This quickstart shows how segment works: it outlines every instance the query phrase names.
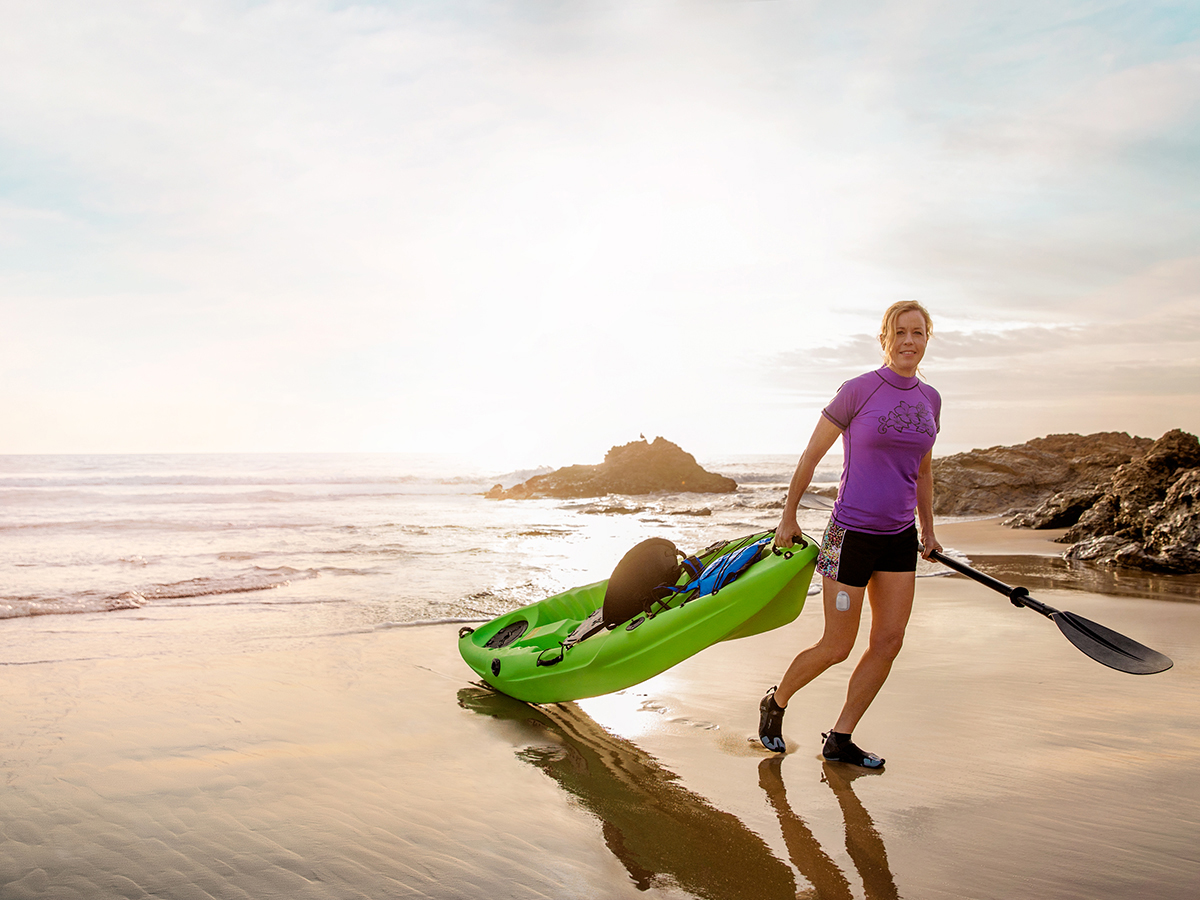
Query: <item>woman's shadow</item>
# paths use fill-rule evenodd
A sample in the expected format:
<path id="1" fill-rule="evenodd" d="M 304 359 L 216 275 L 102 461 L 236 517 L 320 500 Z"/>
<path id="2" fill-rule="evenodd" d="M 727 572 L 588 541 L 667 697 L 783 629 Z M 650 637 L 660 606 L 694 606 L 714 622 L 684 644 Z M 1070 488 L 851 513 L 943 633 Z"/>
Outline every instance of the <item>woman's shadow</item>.
<path id="1" fill-rule="evenodd" d="M 672 884 L 695 896 L 709 898 L 749 896 L 765 900 L 798 896 L 794 870 L 776 856 L 763 839 L 732 814 L 714 807 L 708 800 L 682 786 L 675 775 L 637 745 L 604 730 L 574 704 L 533 706 L 480 686 L 460 689 L 457 702 L 465 709 L 517 725 L 522 746 L 515 755 L 543 771 L 600 821 L 605 843 L 640 890 Z M 780 772 L 780 756 L 760 763 L 760 783 L 779 819 L 791 862 L 814 887 L 807 895 L 822 898 L 852 897 L 847 879 L 802 820 L 790 810 Z M 862 878 L 868 900 L 898 897 L 887 863 L 882 840 L 849 786 L 853 776 L 841 766 L 827 764 L 825 778 L 838 798 L 846 821 L 847 849 Z"/>

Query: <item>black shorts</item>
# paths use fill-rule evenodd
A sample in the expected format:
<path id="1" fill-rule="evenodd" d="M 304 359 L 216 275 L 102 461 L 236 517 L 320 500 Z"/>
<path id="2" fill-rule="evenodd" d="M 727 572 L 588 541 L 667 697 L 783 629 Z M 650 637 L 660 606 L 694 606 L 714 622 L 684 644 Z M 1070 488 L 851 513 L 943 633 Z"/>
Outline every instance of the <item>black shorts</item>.
<path id="1" fill-rule="evenodd" d="M 848 530 L 830 522 L 826 530 L 821 550 L 817 560 L 816 571 L 823 576 L 852 587 L 866 587 L 873 572 L 914 572 L 919 551 L 918 534 L 915 525 L 898 534 L 874 534 Z"/>

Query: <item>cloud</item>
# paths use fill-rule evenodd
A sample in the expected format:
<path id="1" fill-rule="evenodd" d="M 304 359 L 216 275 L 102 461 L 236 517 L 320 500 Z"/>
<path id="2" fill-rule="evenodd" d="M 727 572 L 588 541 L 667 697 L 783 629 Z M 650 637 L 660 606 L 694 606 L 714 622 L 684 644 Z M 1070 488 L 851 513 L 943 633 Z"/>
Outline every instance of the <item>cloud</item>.
<path id="1" fill-rule="evenodd" d="M 1012 359 L 1060 373 L 1063 390 L 1082 390 L 1168 345 L 1190 353 L 1188 304 L 1195 303 L 1197 212 L 1187 201 L 1196 178 L 1196 46 L 1165 37 L 1191 32 L 1141 10 L 1027 3 L 1015 8 L 882 2 L 855 8 L 815 4 L 471 4 L 209 3 L 177 7 L 127 1 L 107 5 L 10 3 L 0 35 L 0 202 L 1 406 L 11 449 L 169 447 L 435 449 L 473 440 L 535 450 L 573 440 L 607 445 L 636 432 L 686 434 L 721 450 L 794 445 L 786 410 L 818 408 L 845 378 L 879 363 L 873 332 L 883 307 L 902 296 L 922 299 L 941 324 L 927 368 L 978 404 Z M 750 409 L 738 429 L 713 429 L 705 411 L 740 402 Z M 1156 375 L 1166 392 L 1186 390 L 1190 369 L 1182 354 Z M 1110 329 L 1143 334 L 1133 359 Z M 75 427 L 83 407 L 100 423 Z"/>
<path id="2" fill-rule="evenodd" d="M 943 396 L 945 411 L 938 452 L 954 452 L 974 446 L 1021 442 L 1045 433 L 1123 430 L 1155 438 L 1174 426 L 1200 434 L 1200 276 L 1200 256 L 1163 263 L 1082 299 L 1080 308 L 1092 302 L 1092 317 L 1076 317 L 1076 304 L 1054 308 L 1061 321 L 1047 324 L 980 315 L 939 325 L 938 310 L 934 308 L 935 328 L 921 371 Z M 874 333 L 859 333 L 836 343 L 782 353 L 767 362 L 777 381 L 788 385 L 796 403 L 811 411 L 824 405 L 844 380 L 880 364 Z"/>

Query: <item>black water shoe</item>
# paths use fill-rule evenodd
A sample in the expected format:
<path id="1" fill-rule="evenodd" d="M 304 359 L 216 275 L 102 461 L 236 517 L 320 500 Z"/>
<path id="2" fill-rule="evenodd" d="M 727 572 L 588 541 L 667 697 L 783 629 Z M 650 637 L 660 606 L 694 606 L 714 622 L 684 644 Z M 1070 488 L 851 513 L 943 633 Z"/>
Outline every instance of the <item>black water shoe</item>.
<path id="1" fill-rule="evenodd" d="M 785 752 L 786 746 L 781 733 L 782 722 L 785 710 L 775 702 L 774 695 L 777 687 L 771 687 L 760 703 L 760 713 L 759 736 L 762 743 L 766 749 L 779 753 Z"/>
<path id="2" fill-rule="evenodd" d="M 885 760 L 877 755 L 865 752 L 851 741 L 851 735 L 830 731 L 821 735 L 825 740 L 823 755 L 824 759 L 828 761 L 847 763 L 869 769 L 878 769 L 883 767 Z"/>

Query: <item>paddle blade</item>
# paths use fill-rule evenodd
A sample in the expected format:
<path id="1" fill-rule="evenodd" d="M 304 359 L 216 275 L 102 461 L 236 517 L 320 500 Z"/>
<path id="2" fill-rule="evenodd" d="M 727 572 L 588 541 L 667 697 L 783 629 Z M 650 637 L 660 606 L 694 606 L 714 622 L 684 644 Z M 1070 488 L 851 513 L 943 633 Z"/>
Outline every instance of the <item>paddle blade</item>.
<path id="1" fill-rule="evenodd" d="M 1168 657 L 1106 627 L 1070 612 L 1062 611 L 1051 615 L 1061 632 L 1080 650 L 1098 662 L 1120 671 L 1133 674 L 1155 674 L 1171 668 L 1174 662 Z"/>

